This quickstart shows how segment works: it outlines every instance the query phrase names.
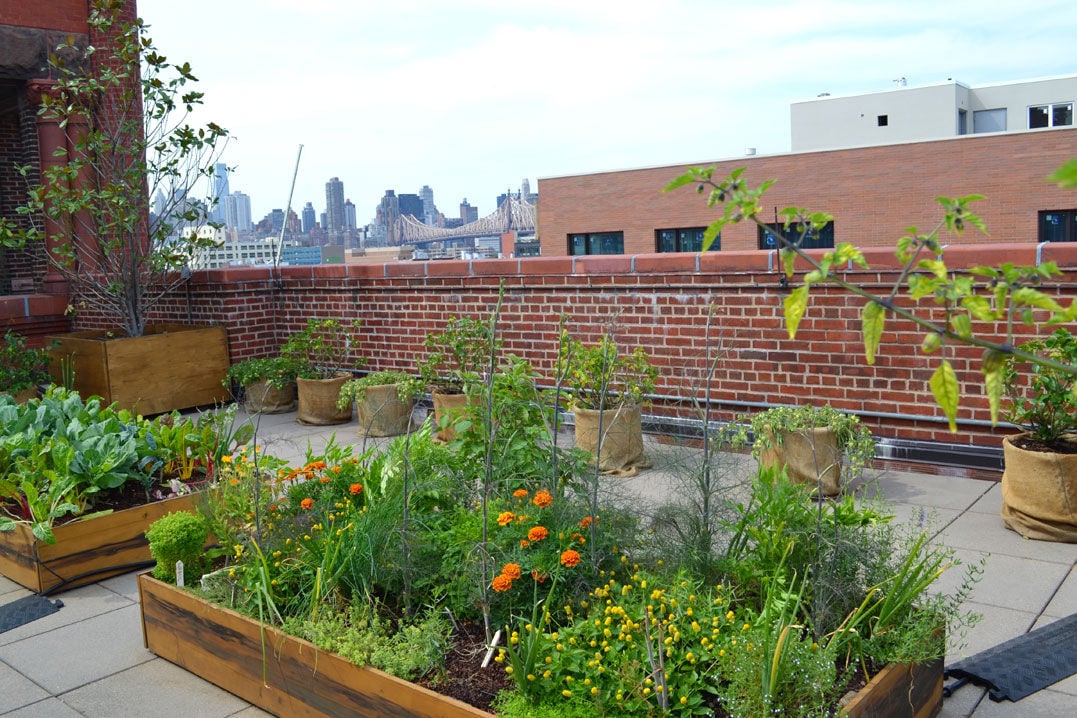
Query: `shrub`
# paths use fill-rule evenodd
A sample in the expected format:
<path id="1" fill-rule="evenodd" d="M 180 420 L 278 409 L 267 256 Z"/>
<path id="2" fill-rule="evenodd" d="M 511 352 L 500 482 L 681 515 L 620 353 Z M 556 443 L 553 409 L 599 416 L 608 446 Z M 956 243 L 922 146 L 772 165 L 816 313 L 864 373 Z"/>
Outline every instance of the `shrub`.
<path id="1" fill-rule="evenodd" d="M 185 581 L 193 584 L 202 576 L 207 566 L 204 550 L 208 534 L 207 523 L 202 516 L 187 511 L 182 511 L 169 514 L 155 521 L 146 532 L 151 555 L 157 562 L 152 574 L 158 579 L 172 583 L 176 582 L 176 563 L 182 561 L 184 569 Z"/>

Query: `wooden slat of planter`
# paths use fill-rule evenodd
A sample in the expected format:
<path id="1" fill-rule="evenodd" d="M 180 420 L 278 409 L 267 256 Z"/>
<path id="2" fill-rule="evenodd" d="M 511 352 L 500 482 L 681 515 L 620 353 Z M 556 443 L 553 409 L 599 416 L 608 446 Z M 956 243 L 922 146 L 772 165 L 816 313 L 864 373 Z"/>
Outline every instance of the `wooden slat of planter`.
<path id="1" fill-rule="evenodd" d="M 186 495 L 55 527 L 56 544 L 48 545 L 39 542 L 25 525 L 17 525 L 14 531 L 0 533 L 0 574 L 36 592 L 47 591 L 66 580 L 89 572 L 102 571 L 66 584 L 64 590 L 99 581 L 131 570 L 127 568 L 108 569 L 151 560 L 144 533 L 152 522 L 169 513 L 194 509 L 195 495 Z"/>
<path id="2" fill-rule="evenodd" d="M 371 668 L 359 667 L 304 640 L 289 636 L 271 627 L 262 627 L 255 621 L 144 574 L 139 579 L 145 646 L 154 653 L 277 716 L 356 716 L 374 718 L 491 718 L 488 713 Z"/>
<path id="3" fill-rule="evenodd" d="M 843 708 L 842 715 L 851 718 L 932 718 L 941 712 L 943 697 L 943 659 L 913 664 L 892 664 L 885 667 Z"/>

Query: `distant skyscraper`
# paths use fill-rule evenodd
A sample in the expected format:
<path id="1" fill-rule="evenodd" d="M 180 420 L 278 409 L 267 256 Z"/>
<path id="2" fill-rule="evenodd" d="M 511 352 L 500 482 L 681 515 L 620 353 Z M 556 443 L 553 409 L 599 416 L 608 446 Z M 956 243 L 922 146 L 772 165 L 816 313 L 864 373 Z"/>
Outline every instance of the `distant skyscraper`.
<path id="1" fill-rule="evenodd" d="M 284 226 L 285 215 L 283 210 L 275 207 L 268 216 L 272 223 L 273 232 L 279 234 Z"/>
<path id="2" fill-rule="evenodd" d="M 223 163 L 216 163 L 214 166 L 214 190 L 213 199 L 217 201 L 211 215 L 211 219 L 220 223 L 226 223 L 223 201 L 230 193 L 228 176 L 229 168 Z"/>
<path id="3" fill-rule="evenodd" d="M 424 219 L 423 201 L 418 194 L 398 194 L 398 201 L 399 211 L 401 215 L 409 215 L 421 221 Z"/>
<path id="4" fill-rule="evenodd" d="M 356 209 L 354 203 L 348 198 L 344 203 L 344 230 L 355 230 L 357 226 Z"/>
<path id="5" fill-rule="evenodd" d="M 433 190 L 428 185 L 424 185 L 420 191 L 420 195 L 423 206 L 423 214 L 422 219 L 425 224 L 433 226 L 438 223 L 438 211 L 433 198 Z"/>
<path id="6" fill-rule="evenodd" d="M 309 234 L 316 222 L 316 217 L 315 210 L 313 207 L 312 202 L 307 202 L 302 210 L 302 233 Z"/>
<path id="7" fill-rule="evenodd" d="M 478 208 L 470 205 L 465 197 L 460 204 L 460 218 L 463 224 L 467 224 L 478 220 Z"/>
<path id="8" fill-rule="evenodd" d="M 331 242 L 338 241 L 345 226 L 344 203 L 344 194 L 343 183 L 336 177 L 332 177 L 326 185 L 326 206 L 327 224 L 326 228 Z"/>
<path id="9" fill-rule="evenodd" d="M 250 231 L 252 227 L 251 209 L 250 198 L 245 193 L 237 191 L 222 198 L 220 205 L 223 214 L 222 221 L 226 227 L 234 228 L 244 231 Z"/>

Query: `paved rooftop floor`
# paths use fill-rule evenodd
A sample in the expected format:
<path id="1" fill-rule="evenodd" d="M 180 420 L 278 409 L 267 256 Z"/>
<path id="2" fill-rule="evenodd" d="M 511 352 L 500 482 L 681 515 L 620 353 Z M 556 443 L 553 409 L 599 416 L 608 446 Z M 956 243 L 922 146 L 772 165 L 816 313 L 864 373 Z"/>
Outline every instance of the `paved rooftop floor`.
<path id="1" fill-rule="evenodd" d="M 0 716 L 15 718 L 125 717 L 252 718 L 268 714 L 148 652 L 143 646 L 135 574 L 127 574 L 60 594 L 65 606 L 54 614 L 0 634 Z M 893 505 L 897 515 L 928 515 L 937 527 L 935 539 L 954 548 L 962 561 L 975 562 L 986 556 L 985 573 L 972 592 L 968 606 L 985 617 L 969 634 L 964 648 L 951 650 L 948 663 L 1077 612 L 1077 545 L 1029 541 L 1004 528 L 999 516 L 1000 492 L 997 482 L 880 469 L 871 484 Z M 1017 702 L 992 703 L 983 689 L 969 683 L 944 702 L 943 717 L 992 718 L 999 716 L 1028 718 L 1077 715 L 1077 675 Z M 261 417 L 258 441 L 281 457 L 300 460 L 309 444 L 317 451 L 334 433 L 339 441 L 359 442 L 355 424 L 332 427 L 307 427 L 294 423 L 294 414 Z M 670 468 L 687 449 L 674 449 L 648 440 L 648 452 L 655 458 L 655 467 L 630 479 L 618 479 L 618 492 L 634 501 L 658 501 L 676 489 Z M 0 575 L 0 605 L 30 593 Z M 941 580 L 944 588 L 959 580 L 958 571 L 949 571 Z M 748 460 L 733 454 L 731 462 Z"/>

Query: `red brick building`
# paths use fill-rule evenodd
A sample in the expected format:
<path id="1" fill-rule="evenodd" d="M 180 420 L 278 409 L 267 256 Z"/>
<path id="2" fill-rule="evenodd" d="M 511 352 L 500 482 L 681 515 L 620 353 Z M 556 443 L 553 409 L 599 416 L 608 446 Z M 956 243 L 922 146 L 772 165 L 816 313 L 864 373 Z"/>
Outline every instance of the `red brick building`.
<path id="1" fill-rule="evenodd" d="M 889 145 L 739 158 L 715 162 L 701 161 L 696 166 L 717 166 L 716 178 L 726 177 L 734 168 L 746 167 L 743 177 L 753 187 L 768 179 L 777 180 L 765 196 L 763 220 L 772 223 L 776 212 L 791 205 L 834 215 L 832 241 L 852 243 L 861 247 L 892 247 L 909 225 L 924 230 L 935 226 L 942 214 L 934 198 L 982 194 L 987 199 L 973 206 L 987 222 L 989 236 L 973 232 L 948 240 L 953 243 L 1040 242 L 1041 213 L 1062 210 L 1073 224 L 1077 193 L 1061 189 L 1045 179 L 1066 160 L 1077 156 L 1077 129 L 1072 127 L 988 135 L 968 135 L 949 139 Z M 628 255 L 666 251 L 677 230 L 699 230 L 720 215 L 689 187 L 663 194 L 666 184 L 685 170 L 684 164 L 661 167 L 539 179 L 538 233 L 543 255 L 619 253 Z M 720 239 L 720 251 L 766 248 L 758 227 L 745 223 L 724 229 Z M 590 249 L 618 248 L 617 233 L 621 238 L 620 251 L 586 251 Z"/>

